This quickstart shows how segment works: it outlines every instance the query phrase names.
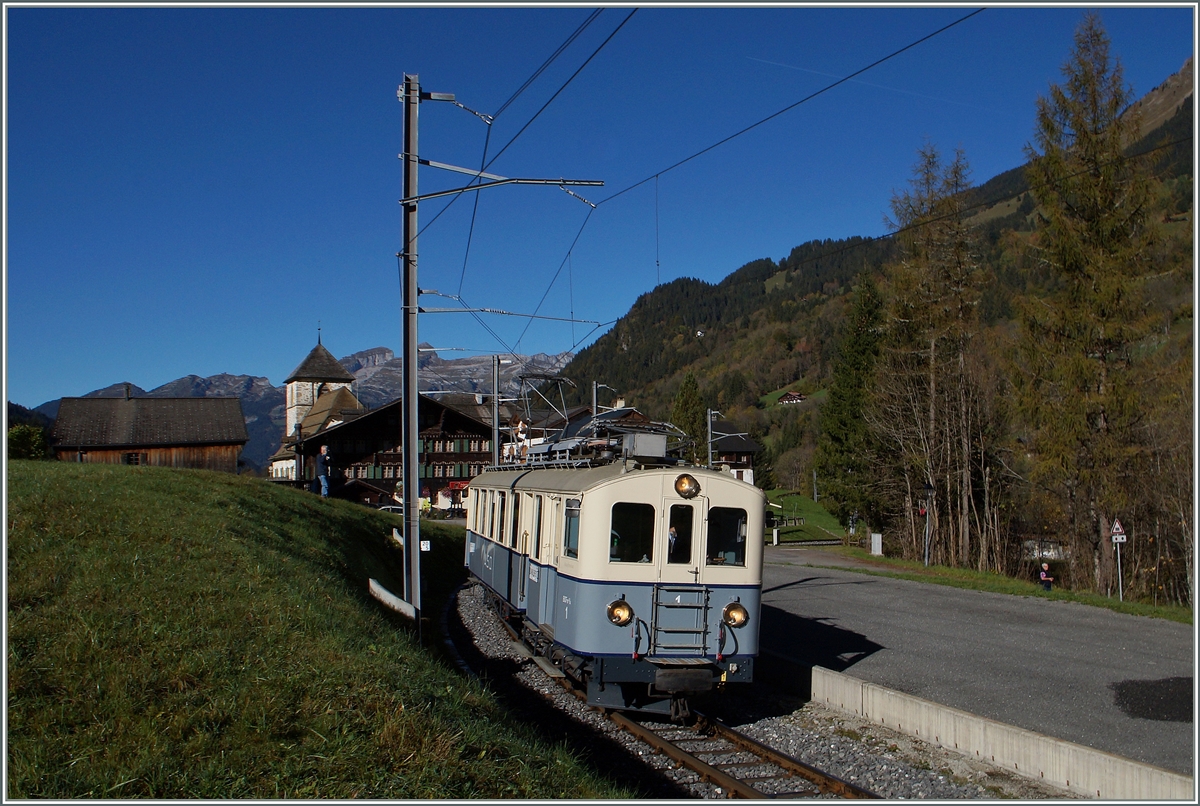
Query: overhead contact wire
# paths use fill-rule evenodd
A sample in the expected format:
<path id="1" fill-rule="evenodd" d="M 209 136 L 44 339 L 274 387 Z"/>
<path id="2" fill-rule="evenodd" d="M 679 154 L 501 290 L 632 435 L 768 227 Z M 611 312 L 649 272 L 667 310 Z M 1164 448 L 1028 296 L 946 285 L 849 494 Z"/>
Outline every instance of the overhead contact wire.
<path id="1" fill-rule="evenodd" d="M 588 17 L 499 108 L 490 118 L 480 163 L 480 173 L 486 169 L 488 149 L 490 144 L 491 125 L 533 83 L 595 20 L 604 9 L 597 9 Z M 475 197 L 458 291 L 460 295 L 465 281 L 465 275 L 479 206 L 480 194 L 476 193 Z M 471 179 L 468 187 L 479 179 Z M 459 198 L 455 197 L 450 203 Z"/>

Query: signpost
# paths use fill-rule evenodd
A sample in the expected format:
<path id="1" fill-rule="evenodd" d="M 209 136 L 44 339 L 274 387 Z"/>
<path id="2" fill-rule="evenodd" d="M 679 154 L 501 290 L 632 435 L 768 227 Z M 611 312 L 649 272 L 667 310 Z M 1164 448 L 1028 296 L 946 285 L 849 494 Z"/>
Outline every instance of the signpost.
<path id="1" fill-rule="evenodd" d="M 1123 583 L 1121 565 L 1121 553 L 1120 548 L 1122 543 L 1126 542 L 1126 535 L 1123 527 L 1118 519 L 1114 519 L 1111 531 L 1112 542 L 1116 548 L 1117 555 L 1119 594 L 1120 599 L 1123 603 Z"/>

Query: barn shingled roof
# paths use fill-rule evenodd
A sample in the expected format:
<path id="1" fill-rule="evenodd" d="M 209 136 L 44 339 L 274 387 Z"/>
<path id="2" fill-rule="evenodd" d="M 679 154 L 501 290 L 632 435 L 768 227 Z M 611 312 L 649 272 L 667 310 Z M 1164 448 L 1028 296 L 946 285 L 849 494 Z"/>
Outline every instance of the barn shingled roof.
<path id="1" fill-rule="evenodd" d="M 235 397 L 189 398 L 62 398 L 51 439 L 60 447 L 98 448 L 102 447 L 246 443 L 248 438 L 240 399 Z"/>
<path id="2" fill-rule="evenodd" d="M 292 372 L 285 380 L 285 384 L 295 380 L 311 380 L 345 382 L 353 382 L 357 378 L 343 366 L 319 341 L 318 343 L 303 361 Z"/>

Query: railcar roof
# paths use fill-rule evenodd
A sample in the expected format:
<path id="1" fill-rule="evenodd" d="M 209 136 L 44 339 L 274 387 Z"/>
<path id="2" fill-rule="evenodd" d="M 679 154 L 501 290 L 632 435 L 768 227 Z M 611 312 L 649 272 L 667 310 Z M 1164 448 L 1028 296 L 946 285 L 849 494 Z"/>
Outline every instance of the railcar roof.
<path id="1" fill-rule="evenodd" d="M 655 467 L 626 470 L 620 461 L 595 467 L 567 469 L 531 469 L 523 467 L 485 472 L 472 480 L 471 486 L 498 486 L 509 487 L 519 480 L 520 486 L 560 491 L 565 493 L 580 492 L 623 477 L 638 475 L 653 476 L 669 475 L 673 477 L 683 473 L 691 474 L 704 484 L 705 480 L 721 482 L 741 483 L 730 474 L 701 467 L 687 466 Z"/>

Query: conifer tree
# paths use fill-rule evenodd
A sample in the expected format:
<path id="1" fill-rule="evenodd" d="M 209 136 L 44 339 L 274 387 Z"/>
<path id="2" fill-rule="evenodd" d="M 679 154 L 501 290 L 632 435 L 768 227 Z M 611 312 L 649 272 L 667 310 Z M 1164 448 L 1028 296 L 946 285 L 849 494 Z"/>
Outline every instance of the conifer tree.
<path id="1" fill-rule="evenodd" d="M 1139 454 L 1135 428 L 1141 415 L 1137 379 L 1138 347 L 1150 328 L 1140 284 L 1151 262 L 1152 229 L 1147 222 L 1148 183 L 1123 149 L 1138 138 L 1139 118 L 1128 110 L 1133 95 L 1125 83 L 1119 61 L 1109 58 L 1109 40 L 1097 15 L 1089 13 L 1076 30 L 1073 50 L 1062 70 L 1064 81 L 1038 100 L 1035 144 L 1026 147 L 1031 162 L 1027 175 L 1042 216 L 1035 242 L 1057 288 L 1049 297 L 1023 307 L 1023 347 L 1016 382 L 1033 449 L 1032 479 L 1059 505 L 1071 559 L 1072 583 L 1108 593 L 1115 587 L 1110 526 L 1125 502 L 1128 485 L 1122 480 Z"/>
<path id="2" fill-rule="evenodd" d="M 827 399 L 820 410 L 820 431 L 814 463 L 822 486 L 824 506 L 845 524 L 855 512 L 872 523 L 877 512 L 871 490 L 873 486 L 872 449 L 869 443 L 869 431 L 863 416 L 866 397 L 871 384 L 879 347 L 883 303 L 877 287 L 871 277 L 865 274 L 855 290 L 854 306 L 847 324 L 847 330 L 837 358 Z"/>
<path id="3" fill-rule="evenodd" d="M 707 456 L 705 441 L 707 438 L 706 409 L 701 397 L 697 380 L 693 372 L 688 372 L 682 382 L 674 400 L 671 415 L 671 422 L 685 432 L 692 440 L 692 444 L 688 451 L 688 459 L 694 463 Z"/>

